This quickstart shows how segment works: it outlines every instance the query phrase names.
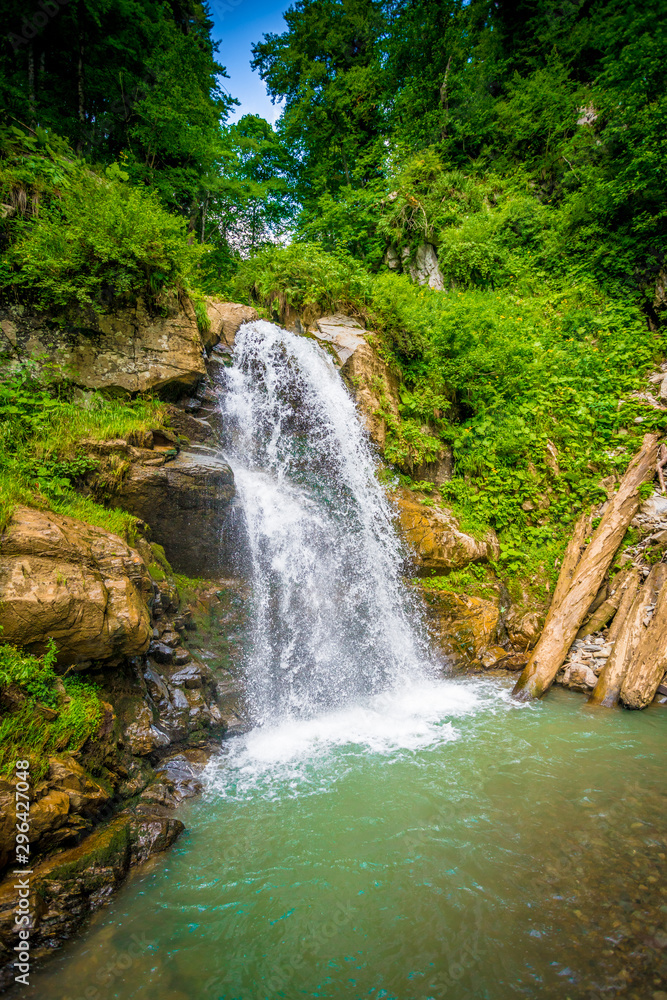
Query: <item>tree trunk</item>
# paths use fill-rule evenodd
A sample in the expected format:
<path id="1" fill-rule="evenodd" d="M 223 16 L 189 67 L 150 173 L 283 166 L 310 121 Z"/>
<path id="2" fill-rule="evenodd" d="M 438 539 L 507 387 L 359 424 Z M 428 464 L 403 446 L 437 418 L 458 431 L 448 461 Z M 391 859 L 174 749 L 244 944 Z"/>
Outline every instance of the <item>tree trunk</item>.
<path id="1" fill-rule="evenodd" d="M 597 597 L 589 611 L 589 616 L 577 633 L 577 639 L 582 639 L 604 628 L 617 612 L 626 589 L 626 584 L 630 574 L 628 570 L 623 570 L 617 574 L 609 584 L 604 587 L 603 594 L 609 593 L 608 598 L 598 601 Z"/>
<path id="2" fill-rule="evenodd" d="M 36 106 L 35 83 L 34 50 L 32 41 L 30 41 L 28 49 L 28 85 L 29 107 L 29 119 L 32 127 L 35 128 L 36 124 Z"/>
<path id="3" fill-rule="evenodd" d="M 595 687 L 589 699 L 589 703 L 611 708 L 617 704 L 625 674 L 638 640 L 639 631 L 648 601 L 647 594 L 652 592 L 654 576 L 652 580 L 650 575 L 645 586 L 639 589 L 639 570 L 634 569 L 628 578 L 620 604 L 608 636 L 608 641 L 614 643 L 611 654 L 600 674 Z"/>
<path id="4" fill-rule="evenodd" d="M 570 588 L 560 604 L 549 618 L 527 665 L 513 691 L 514 696 L 524 701 L 540 697 L 549 689 L 599 588 L 623 537 L 640 504 L 639 487 L 655 475 L 658 438 L 656 434 L 646 434 L 641 449 L 632 460 L 617 492 L 610 500 L 600 523 L 574 571 Z"/>
<path id="5" fill-rule="evenodd" d="M 573 576 L 584 550 L 585 540 L 590 531 L 592 519 L 590 515 L 584 514 L 577 521 L 573 534 L 566 550 L 553 597 L 545 621 L 545 627 L 561 604 L 571 585 Z"/>
<path id="6" fill-rule="evenodd" d="M 645 618 L 641 616 L 639 626 L 639 641 L 629 665 L 621 688 L 620 699 L 628 708 L 639 709 L 645 708 L 653 699 L 667 668 L 667 564 L 661 563 L 653 567 L 651 575 L 655 574 L 653 586 L 642 603 L 643 612 L 650 604 L 655 603 L 654 613 L 647 625 Z"/>

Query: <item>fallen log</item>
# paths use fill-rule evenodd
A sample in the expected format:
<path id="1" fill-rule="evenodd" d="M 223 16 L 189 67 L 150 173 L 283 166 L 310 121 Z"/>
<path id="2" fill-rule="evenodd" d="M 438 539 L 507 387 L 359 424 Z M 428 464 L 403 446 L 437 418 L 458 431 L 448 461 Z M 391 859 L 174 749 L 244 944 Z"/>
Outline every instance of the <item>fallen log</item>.
<path id="1" fill-rule="evenodd" d="M 656 434 L 646 434 L 640 450 L 630 463 L 617 492 L 608 502 L 606 510 L 599 525 L 574 570 L 570 587 L 559 605 L 548 617 L 545 627 L 513 692 L 514 696 L 523 701 L 541 697 L 550 687 L 584 619 L 631 521 L 637 512 L 640 502 L 639 489 L 643 483 L 654 478 L 658 439 Z"/>
<path id="2" fill-rule="evenodd" d="M 577 521 L 571 538 L 565 553 L 554 593 L 545 621 L 544 629 L 555 611 L 560 606 L 571 585 L 574 573 L 580 561 L 585 545 L 585 541 L 591 531 L 592 519 L 589 514 L 584 514 Z"/>
<path id="3" fill-rule="evenodd" d="M 595 687 L 589 699 L 589 704 L 613 708 L 618 702 L 623 681 L 633 654 L 638 643 L 646 608 L 654 596 L 656 583 L 660 589 L 662 572 L 658 570 L 659 565 L 654 567 L 644 586 L 640 588 L 639 570 L 635 569 L 631 572 L 613 624 L 607 640 L 614 643 L 611 653 L 599 676 Z"/>
<path id="4" fill-rule="evenodd" d="M 644 616 L 640 626 L 640 637 L 624 678 L 620 694 L 620 701 L 628 708 L 643 709 L 653 700 L 667 668 L 667 564 L 661 563 L 653 567 L 651 575 L 658 570 L 662 571 L 655 579 L 654 592 L 648 595 L 652 599 L 644 603 L 644 609 L 654 602 L 655 606 L 653 614 L 649 621 Z M 657 595 L 653 597 L 659 580 L 662 584 Z"/>
<path id="5" fill-rule="evenodd" d="M 625 585 L 629 575 L 627 570 L 621 570 L 609 584 L 609 597 L 597 605 L 595 600 L 588 617 L 577 633 L 576 639 L 582 639 L 602 629 L 612 620 L 618 609 L 622 598 L 625 592 Z"/>

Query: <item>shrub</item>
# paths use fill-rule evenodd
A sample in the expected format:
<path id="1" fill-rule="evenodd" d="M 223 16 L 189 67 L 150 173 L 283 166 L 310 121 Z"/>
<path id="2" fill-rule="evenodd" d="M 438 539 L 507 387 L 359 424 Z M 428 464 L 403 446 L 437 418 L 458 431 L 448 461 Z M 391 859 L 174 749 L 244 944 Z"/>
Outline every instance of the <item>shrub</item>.
<path id="1" fill-rule="evenodd" d="M 282 319 L 288 306 L 307 317 L 316 313 L 342 311 L 363 312 L 371 294 L 371 279 L 363 265 L 344 251 L 328 253 L 318 243 L 293 243 L 288 246 L 278 246 L 267 248 L 240 264 L 238 271 L 231 283 L 231 292 L 233 296 L 260 304 L 276 319 Z"/>
<path id="2" fill-rule="evenodd" d="M 5 162 L 0 173 L 0 189 L 18 209 L 4 222 L 4 240 L 9 244 L 0 267 L 0 286 L 44 308 L 90 307 L 99 310 L 140 295 L 153 296 L 164 287 L 185 286 L 193 280 L 195 269 L 207 251 L 201 245 L 188 243 L 184 222 L 161 207 L 158 194 L 127 183 L 127 174 L 114 164 L 103 173 L 93 171 L 54 138 L 41 130 L 31 138 L 14 129 L 13 141 L 4 143 Z"/>

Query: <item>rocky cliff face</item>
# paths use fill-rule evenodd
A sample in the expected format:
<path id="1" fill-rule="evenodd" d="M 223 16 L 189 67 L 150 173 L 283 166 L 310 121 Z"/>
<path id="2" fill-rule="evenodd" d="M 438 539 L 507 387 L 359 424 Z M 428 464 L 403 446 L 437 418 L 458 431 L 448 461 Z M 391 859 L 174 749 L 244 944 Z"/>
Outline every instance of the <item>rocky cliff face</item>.
<path id="1" fill-rule="evenodd" d="M 110 532 L 50 513 L 19 507 L 0 541 L 0 613 L 4 638 L 41 652 L 49 635 L 56 641 L 61 672 L 80 670 L 97 685 L 103 712 L 97 732 L 76 755 L 55 753 L 44 763 L 42 775 L 31 789 L 32 938 L 36 956 L 45 955 L 75 931 L 87 914 L 104 903 L 132 865 L 169 846 L 184 827 L 173 815 L 173 807 L 202 788 L 197 776 L 221 736 L 244 725 L 239 678 L 229 657 L 206 649 L 191 610 L 182 605 L 161 551 L 141 537 L 134 548 Z M 10 875 L 0 886 L 0 988 L 12 979 L 15 895 Z M 9 862 L 13 851 L 16 819 L 13 782 L 0 777 L 0 872 Z M 17 708 L 15 692 L 0 691 L 0 706 L 5 716 Z M 47 710 L 45 728 L 57 725 L 60 707 Z M 209 600 L 221 604 L 216 592 Z"/>
<path id="2" fill-rule="evenodd" d="M 177 570 L 200 578 L 228 571 L 219 541 L 234 497 L 233 475 L 215 449 L 214 408 L 201 410 L 207 394 L 205 352 L 234 334 L 239 324 L 257 314 L 236 304 L 210 303 L 211 327 L 202 340 L 191 303 L 172 298 L 158 315 L 149 315 L 141 303 L 134 310 L 95 319 L 90 328 L 64 329 L 16 308 L 0 317 L 3 333 L 22 358 L 40 352 L 68 369 L 81 388 L 128 392 L 153 391 L 181 402 L 169 408 L 170 424 L 127 440 L 81 441 L 81 449 L 100 463 L 83 486 L 140 518 L 137 538 L 131 543 L 107 531 L 48 511 L 19 506 L 0 538 L 0 622 L 3 640 L 40 656 L 51 637 L 56 641 L 59 672 L 78 672 L 97 685 L 102 707 L 98 730 L 75 755 L 56 751 L 40 763 L 31 796 L 32 897 L 34 957 L 48 954 L 72 933 L 124 878 L 130 866 L 169 846 L 184 828 L 172 811 L 181 800 L 202 788 L 198 776 L 220 737 L 244 727 L 244 709 L 234 646 L 224 636 L 244 634 L 245 597 L 242 583 L 221 582 L 195 600 L 196 613 L 178 597 L 169 558 Z M 0 988 L 11 980 L 15 896 L 10 877 L 0 884 Z M 0 875 L 10 859 L 15 834 L 14 785 L 0 776 Z M 0 690 L 0 709 L 6 717 L 22 707 L 21 691 Z M 47 736 L 58 721 L 66 691 L 62 686 L 61 703 L 53 709 L 40 706 Z"/>
<path id="3" fill-rule="evenodd" d="M 0 624 L 3 640 L 37 654 L 44 653 L 49 636 L 55 640 L 61 662 L 79 666 L 92 660 L 118 660 L 146 651 L 150 640 L 150 603 L 153 597 L 153 586 L 143 560 L 121 539 L 99 528 L 48 512 L 18 507 L 0 541 Z"/>
<path id="4" fill-rule="evenodd" d="M 62 367 L 64 374 L 83 389 L 135 393 L 153 391 L 165 398 L 178 396 L 195 388 L 206 373 L 202 352 L 203 346 L 192 302 L 171 293 L 150 311 L 141 300 L 135 307 L 108 314 L 92 314 L 64 325 L 48 317 L 29 314 L 20 307 L 11 308 L 0 315 L 0 324 L 5 338 L 21 357 L 45 357 Z"/>

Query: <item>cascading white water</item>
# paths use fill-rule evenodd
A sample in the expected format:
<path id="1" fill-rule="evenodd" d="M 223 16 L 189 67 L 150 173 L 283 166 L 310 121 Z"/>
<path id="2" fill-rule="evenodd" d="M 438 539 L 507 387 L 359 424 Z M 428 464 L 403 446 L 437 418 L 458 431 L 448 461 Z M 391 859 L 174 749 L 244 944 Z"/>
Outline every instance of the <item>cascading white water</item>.
<path id="1" fill-rule="evenodd" d="M 226 456 L 232 466 L 245 521 L 255 600 L 253 648 L 247 670 L 250 705 L 257 722 L 292 715 L 310 715 L 424 676 L 425 652 L 411 624 L 412 613 L 400 576 L 402 555 L 392 524 L 392 513 L 376 474 L 376 464 L 356 409 L 331 358 L 315 343 L 263 321 L 243 325 L 236 338 L 233 367 L 226 370 L 221 400 L 224 422 Z"/>

